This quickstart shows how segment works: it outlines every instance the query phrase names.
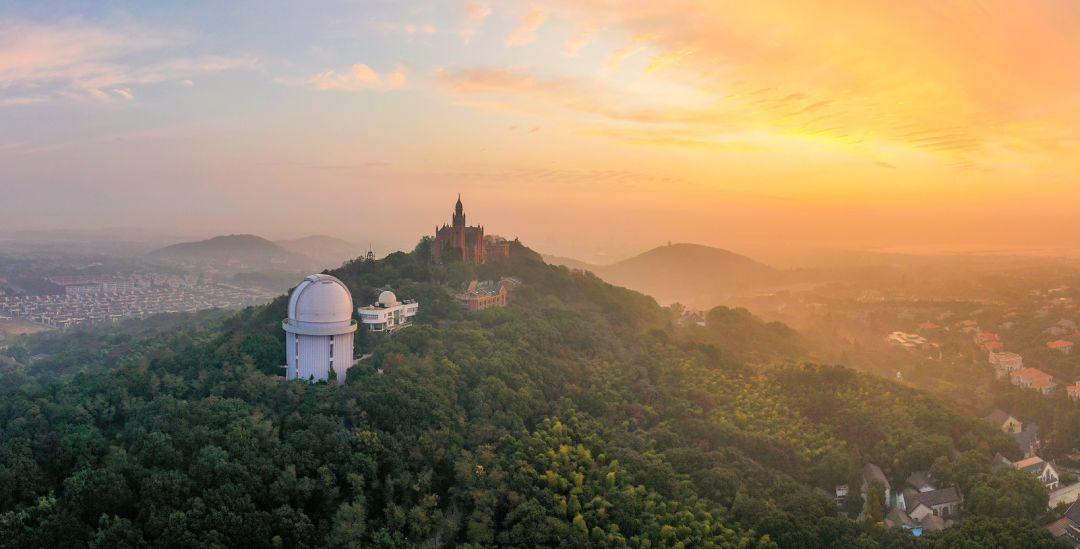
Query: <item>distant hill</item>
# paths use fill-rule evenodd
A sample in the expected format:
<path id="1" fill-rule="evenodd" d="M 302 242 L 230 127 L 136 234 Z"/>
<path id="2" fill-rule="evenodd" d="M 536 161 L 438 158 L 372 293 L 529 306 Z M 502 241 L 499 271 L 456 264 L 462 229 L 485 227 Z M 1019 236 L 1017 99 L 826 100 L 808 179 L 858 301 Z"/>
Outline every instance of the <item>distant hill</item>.
<path id="1" fill-rule="evenodd" d="M 695 307 L 708 308 L 720 303 L 727 295 L 774 283 L 780 274 L 778 270 L 747 257 L 727 250 L 696 244 L 681 243 L 658 247 L 631 258 L 609 265 L 591 265 L 579 261 L 553 256 L 544 257 L 548 262 L 591 271 L 608 282 L 649 294 L 662 303 L 678 302 Z"/>
<path id="2" fill-rule="evenodd" d="M 339 238 L 323 235 L 313 235 L 296 239 L 275 241 L 274 243 L 287 251 L 308 256 L 326 268 L 338 267 L 346 261 L 363 255 L 363 249 L 355 244 Z"/>
<path id="3" fill-rule="evenodd" d="M 545 254 L 542 257 L 545 262 L 554 265 L 560 265 L 572 269 L 578 269 L 592 271 L 595 273 L 601 266 L 572 258 Z"/>
<path id="4" fill-rule="evenodd" d="M 156 260 L 179 264 L 212 266 L 220 270 L 233 271 L 243 271 L 267 269 L 282 270 L 304 269 L 312 267 L 313 260 L 301 254 L 294 253 L 262 237 L 248 234 L 218 236 L 200 241 L 175 244 L 150 252 L 149 257 Z"/>

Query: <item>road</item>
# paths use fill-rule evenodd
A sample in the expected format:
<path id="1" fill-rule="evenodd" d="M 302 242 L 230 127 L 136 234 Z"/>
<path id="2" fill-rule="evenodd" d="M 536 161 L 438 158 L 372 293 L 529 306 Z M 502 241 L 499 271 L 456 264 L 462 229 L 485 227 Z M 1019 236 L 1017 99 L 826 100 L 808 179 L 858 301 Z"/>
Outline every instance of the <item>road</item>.
<path id="1" fill-rule="evenodd" d="M 1049 507 L 1052 508 L 1061 503 L 1070 503 L 1080 499 L 1080 481 L 1071 485 L 1060 488 L 1050 493 L 1049 502 Z"/>

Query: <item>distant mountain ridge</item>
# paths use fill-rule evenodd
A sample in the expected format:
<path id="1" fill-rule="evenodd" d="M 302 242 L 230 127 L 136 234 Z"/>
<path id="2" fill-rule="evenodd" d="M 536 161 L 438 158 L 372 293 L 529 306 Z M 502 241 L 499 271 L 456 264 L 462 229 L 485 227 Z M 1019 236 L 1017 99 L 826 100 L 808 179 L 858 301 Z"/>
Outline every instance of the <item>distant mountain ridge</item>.
<path id="1" fill-rule="evenodd" d="M 272 241 L 253 234 L 232 234 L 213 237 L 205 240 L 178 243 L 155 250 L 148 254 L 151 258 L 168 262 L 191 264 L 206 264 L 228 269 L 260 270 L 264 269 L 317 270 L 336 267 L 348 260 L 357 257 L 362 253 L 359 247 L 345 240 L 324 235 L 313 235 L 295 239 Z"/>
<path id="2" fill-rule="evenodd" d="M 264 238 L 249 234 L 234 234 L 213 237 L 202 241 L 186 242 L 171 245 L 152 251 L 149 255 L 154 258 L 193 261 L 226 261 L 257 257 L 268 259 L 279 259 L 284 260 L 295 259 L 295 254 L 278 245 Z"/>
<path id="3" fill-rule="evenodd" d="M 300 238 L 274 241 L 275 244 L 290 252 L 307 256 L 328 268 L 339 266 L 346 261 L 363 255 L 363 249 L 354 243 L 338 238 L 325 235 L 312 235 Z"/>
<path id="4" fill-rule="evenodd" d="M 586 269 L 609 282 L 651 295 L 661 303 L 680 302 L 690 306 L 711 307 L 730 294 L 768 285 L 778 278 L 780 271 L 753 259 L 724 249 L 689 243 L 678 243 L 658 247 L 633 257 L 608 265 L 593 265 L 572 259 L 545 255 L 545 261 L 573 268 Z"/>

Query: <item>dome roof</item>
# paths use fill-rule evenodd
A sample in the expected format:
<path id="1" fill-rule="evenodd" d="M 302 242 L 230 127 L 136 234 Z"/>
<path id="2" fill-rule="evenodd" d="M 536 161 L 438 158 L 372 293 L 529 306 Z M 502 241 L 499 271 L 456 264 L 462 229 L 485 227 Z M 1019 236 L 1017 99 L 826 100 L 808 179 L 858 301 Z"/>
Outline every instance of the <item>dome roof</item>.
<path id="1" fill-rule="evenodd" d="M 396 296 L 392 291 L 384 291 L 379 294 L 378 300 L 378 304 L 385 307 L 392 307 L 398 303 Z"/>
<path id="2" fill-rule="evenodd" d="M 307 277 L 295 288 L 291 296 L 288 309 L 288 313 L 290 321 L 317 323 L 351 323 L 353 303 L 351 294 L 345 285 L 338 279 L 332 276 L 323 274 L 314 274 Z"/>

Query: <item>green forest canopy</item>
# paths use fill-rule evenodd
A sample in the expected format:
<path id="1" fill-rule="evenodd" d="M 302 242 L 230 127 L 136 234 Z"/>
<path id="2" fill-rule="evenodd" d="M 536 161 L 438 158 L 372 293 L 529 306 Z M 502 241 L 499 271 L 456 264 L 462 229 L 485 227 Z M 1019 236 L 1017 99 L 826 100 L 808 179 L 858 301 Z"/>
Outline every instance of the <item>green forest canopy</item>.
<path id="1" fill-rule="evenodd" d="M 1008 540 L 1022 526 L 1025 543 L 1055 543 L 1037 524 L 1046 501 L 1031 501 L 1033 479 L 990 475 L 990 455 L 1015 451 L 1009 438 L 915 390 L 839 367 L 803 363 L 799 336 L 783 324 L 762 322 L 743 310 L 715 308 L 706 327 L 675 325 L 672 312 L 639 293 L 611 286 L 591 275 L 544 264 L 516 242 L 511 260 L 482 266 L 429 264 L 424 240 L 413 253 L 397 253 L 378 261 L 354 261 L 333 272 L 349 286 L 357 303 L 371 302 L 383 286 L 422 303 L 419 324 L 389 337 L 361 334 L 356 351 L 373 355 L 350 370 L 345 386 L 281 382 L 285 298 L 233 315 L 170 316 L 117 329 L 34 336 L 26 344 L 51 358 L 30 365 L 9 366 L 0 376 L 0 547 L 393 547 L 420 546 L 772 547 L 913 546 L 916 540 L 903 532 L 848 518 L 820 493 L 844 482 L 857 487 L 862 463 L 878 463 L 893 480 L 933 467 L 967 493 L 984 494 L 992 487 L 1018 486 L 1019 495 L 982 498 L 967 519 L 995 527 L 947 531 L 928 540 L 949 546 L 960 540 Z M 510 307 L 465 315 L 447 291 L 470 279 L 512 275 L 525 281 Z"/>

